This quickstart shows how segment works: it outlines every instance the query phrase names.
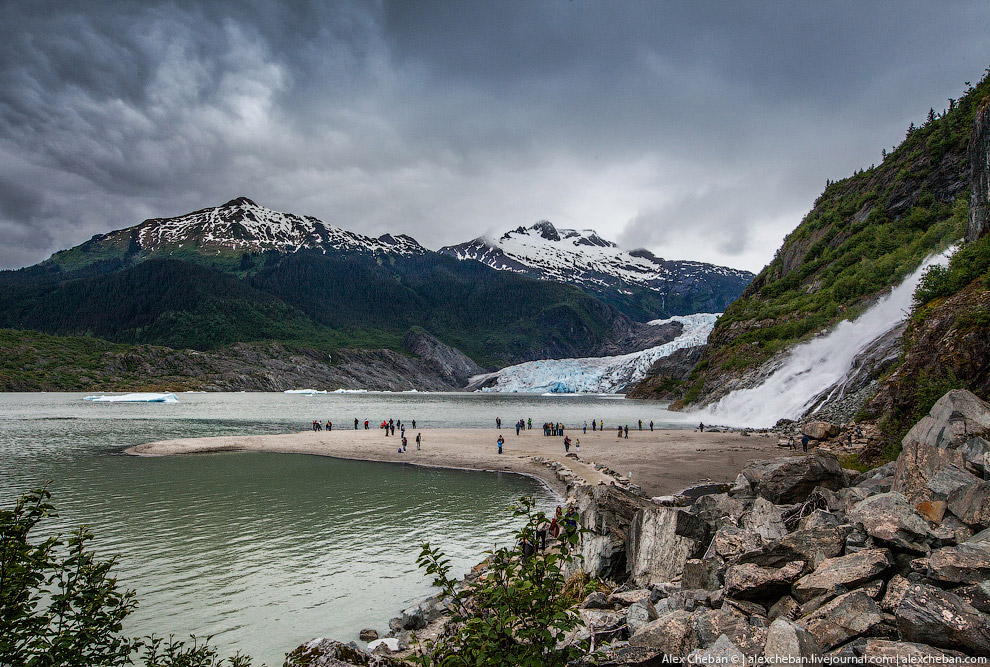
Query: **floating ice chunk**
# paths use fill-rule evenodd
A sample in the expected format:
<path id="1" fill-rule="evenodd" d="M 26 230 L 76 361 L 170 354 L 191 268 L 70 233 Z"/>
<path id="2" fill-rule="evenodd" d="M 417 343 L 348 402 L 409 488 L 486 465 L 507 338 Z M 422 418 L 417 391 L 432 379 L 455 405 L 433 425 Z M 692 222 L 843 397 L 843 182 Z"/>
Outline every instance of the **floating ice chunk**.
<path id="1" fill-rule="evenodd" d="M 351 389 L 339 388 L 331 393 L 340 394 L 363 394 L 368 393 L 368 389 Z"/>
<path id="2" fill-rule="evenodd" d="M 284 393 L 289 394 L 310 395 L 325 394 L 328 392 L 324 390 L 306 389 L 293 389 L 291 390 L 285 390 Z"/>
<path id="3" fill-rule="evenodd" d="M 128 394 L 113 396 L 101 395 L 88 396 L 84 399 L 95 402 L 133 402 L 156 403 L 175 403 L 179 402 L 176 396 L 171 393 L 128 393 Z"/>

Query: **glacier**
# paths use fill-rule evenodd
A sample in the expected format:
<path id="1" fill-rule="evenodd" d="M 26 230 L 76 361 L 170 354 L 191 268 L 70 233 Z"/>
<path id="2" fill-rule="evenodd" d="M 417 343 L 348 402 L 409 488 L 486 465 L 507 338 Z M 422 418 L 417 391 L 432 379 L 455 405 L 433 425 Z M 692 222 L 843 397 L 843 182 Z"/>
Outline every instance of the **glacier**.
<path id="1" fill-rule="evenodd" d="M 129 393 L 127 394 L 114 396 L 102 395 L 86 396 L 84 400 L 96 402 L 131 402 L 154 403 L 175 403 L 179 402 L 176 396 L 171 393 Z"/>
<path id="2" fill-rule="evenodd" d="M 648 322 L 653 326 L 677 321 L 683 325 L 682 333 L 670 342 L 637 352 L 617 356 L 538 360 L 507 367 L 496 372 L 472 377 L 469 385 L 495 382 L 481 390 L 487 392 L 549 393 L 558 394 L 581 393 L 614 393 L 643 378 L 653 363 L 679 349 L 704 345 L 720 314 L 699 313 Z"/>

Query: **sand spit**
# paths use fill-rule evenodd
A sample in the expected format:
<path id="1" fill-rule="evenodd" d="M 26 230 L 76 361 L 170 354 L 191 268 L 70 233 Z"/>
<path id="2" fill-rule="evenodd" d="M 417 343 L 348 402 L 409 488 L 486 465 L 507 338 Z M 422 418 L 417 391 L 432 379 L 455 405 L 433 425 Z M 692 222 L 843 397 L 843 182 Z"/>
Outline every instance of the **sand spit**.
<path id="1" fill-rule="evenodd" d="M 558 461 L 591 484 L 607 483 L 612 479 L 595 468 L 594 463 L 604 464 L 640 486 L 647 495 L 654 496 L 674 493 L 702 479 L 732 481 L 749 460 L 780 456 L 775 438 L 754 434 L 747 436 L 737 433 L 701 433 L 689 430 L 640 431 L 630 430 L 628 439 L 619 439 L 614 431 L 580 433 L 580 429 L 566 431 L 572 441 L 571 453 L 578 453 L 579 460 L 566 457 L 561 437 L 545 437 L 542 430 L 523 431 L 518 437 L 514 429 L 426 428 L 406 431 L 407 451 L 399 454 L 400 433 L 386 437 L 381 429 L 367 430 L 306 431 L 288 434 L 175 439 L 148 443 L 129 448 L 125 452 L 132 455 L 155 456 L 227 451 L 256 451 L 320 455 L 340 458 L 526 474 L 539 478 L 561 495 L 565 489 L 552 470 L 532 457 Z M 502 455 L 497 454 L 496 440 L 500 433 L 506 439 Z M 417 452 L 415 440 L 417 433 L 422 434 L 422 448 Z"/>

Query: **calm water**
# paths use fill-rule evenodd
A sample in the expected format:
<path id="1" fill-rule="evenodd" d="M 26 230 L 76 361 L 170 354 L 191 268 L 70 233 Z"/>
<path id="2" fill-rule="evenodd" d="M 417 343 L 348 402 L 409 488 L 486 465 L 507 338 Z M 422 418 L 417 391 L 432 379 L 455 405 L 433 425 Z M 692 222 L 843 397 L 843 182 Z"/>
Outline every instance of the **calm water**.
<path id="1" fill-rule="evenodd" d="M 124 447 L 164 438 L 296 431 L 317 419 L 353 428 L 353 418 L 417 420 L 417 426 L 491 427 L 497 415 L 507 424 L 521 417 L 577 424 L 597 417 L 610 424 L 652 420 L 670 426 L 677 417 L 649 403 L 610 398 L 464 394 L 370 394 L 305 396 L 278 394 L 179 394 L 179 404 L 118 404 L 84 402 L 82 394 L 0 394 L 0 500 L 7 507 L 15 496 L 50 479 L 60 517 L 51 526 L 64 532 L 85 522 L 95 532 L 100 553 L 120 555 L 117 573 L 122 586 L 137 589 L 140 605 L 125 629 L 132 634 L 214 635 L 214 642 L 227 651 L 238 649 L 270 665 L 279 665 L 285 652 L 317 635 L 350 641 L 363 626 L 387 630 L 387 619 L 431 592 L 428 580 L 414 565 L 422 540 L 442 546 L 460 573 L 478 561 L 484 548 L 508 541 L 514 526 L 505 508 L 521 495 L 534 495 L 545 508 L 555 501 L 540 483 L 518 476 L 337 460 L 321 457 L 251 453 L 204 454 L 164 458 L 142 458 L 119 455 Z"/>

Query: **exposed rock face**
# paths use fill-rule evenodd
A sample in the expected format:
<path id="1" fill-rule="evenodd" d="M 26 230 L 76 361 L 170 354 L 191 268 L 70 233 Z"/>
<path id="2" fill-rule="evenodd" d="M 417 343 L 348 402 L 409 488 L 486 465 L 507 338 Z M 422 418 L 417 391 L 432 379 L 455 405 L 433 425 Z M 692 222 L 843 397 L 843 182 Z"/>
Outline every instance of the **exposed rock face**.
<path id="1" fill-rule="evenodd" d="M 626 397 L 633 398 L 663 400 L 674 400 L 680 396 L 682 386 L 688 377 L 692 369 L 702 357 L 704 346 L 678 349 L 669 356 L 661 358 L 653 364 L 639 383 L 627 390 Z"/>
<path id="2" fill-rule="evenodd" d="M 692 624 L 692 616 L 690 612 L 682 610 L 668 613 L 644 627 L 630 637 L 629 644 L 633 647 L 646 647 L 657 650 L 668 655 L 685 656 L 697 647 Z"/>
<path id="3" fill-rule="evenodd" d="M 700 548 L 697 538 L 684 536 L 685 528 L 696 520 L 683 510 L 675 508 L 657 507 L 639 511 L 632 522 L 626 544 L 627 568 L 633 580 L 641 586 L 669 581 L 681 573 L 685 563 Z"/>
<path id="4" fill-rule="evenodd" d="M 582 563 L 574 565 L 587 572 L 604 577 L 624 577 L 627 569 L 627 547 L 630 529 L 638 513 L 653 505 L 642 496 L 616 486 L 604 485 L 585 486 L 580 487 L 576 493 L 577 509 L 582 527 L 588 530 L 581 544 Z"/>
<path id="5" fill-rule="evenodd" d="M 751 510 L 743 519 L 743 527 L 747 530 L 766 541 L 779 539 L 788 533 L 780 511 L 772 502 L 761 498 L 757 498 Z"/>
<path id="6" fill-rule="evenodd" d="M 408 350 L 435 368 L 438 375 L 447 378 L 450 383 L 460 387 L 466 386 L 470 377 L 486 371 L 468 357 L 458 350 L 443 343 L 433 336 L 424 332 L 410 330 L 403 338 L 402 344 Z"/>
<path id="7" fill-rule="evenodd" d="M 941 499 L 928 486 L 938 472 L 950 464 L 973 473 L 982 474 L 986 469 L 987 456 L 990 451 L 990 442 L 981 436 L 990 430 L 990 406 L 967 390 L 955 390 L 947 393 L 935 403 L 929 414 L 920 420 L 905 436 L 902 442 L 903 449 L 897 460 L 892 490 L 902 493 L 913 503 Z"/>
<path id="8" fill-rule="evenodd" d="M 746 563 L 730 566 L 727 570 L 725 576 L 725 589 L 727 594 L 745 599 L 750 598 L 772 598 L 779 597 L 789 589 L 792 582 L 799 577 L 805 565 L 804 561 L 793 561 L 781 567 L 763 567 L 750 563 Z"/>
<path id="9" fill-rule="evenodd" d="M 966 242 L 973 242 L 990 232 L 990 98 L 986 98 L 978 108 L 974 120 L 974 128 L 969 147 L 969 156 L 972 172 L 969 221 L 966 232 Z"/>
<path id="10" fill-rule="evenodd" d="M 758 489 L 759 495 L 774 503 L 780 504 L 804 502 L 816 487 L 821 486 L 835 491 L 849 484 L 836 456 L 825 452 L 817 452 L 808 456 L 793 457 L 761 478 Z"/>
<path id="11" fill-rule="evenodd" d="M 990 482 L 975 481 L 964 486 L 959 486 L 948 495 L 947 504 L 949 510 L 958 518 L 965 523 L 978 528 L 990 527 Z"/>

